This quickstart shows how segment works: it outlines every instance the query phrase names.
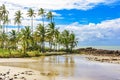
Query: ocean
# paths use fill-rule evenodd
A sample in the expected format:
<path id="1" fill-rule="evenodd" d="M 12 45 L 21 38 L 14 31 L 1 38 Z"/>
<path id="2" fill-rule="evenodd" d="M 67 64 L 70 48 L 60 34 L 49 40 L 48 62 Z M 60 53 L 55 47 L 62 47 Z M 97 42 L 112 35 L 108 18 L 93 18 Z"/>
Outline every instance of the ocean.
<path id="1" fill-rule="evenodd" d="M 120 50 L 120 46 L 80 46 L 77 48 L 85 48 L 90 47 L 94 48 L 99 49 L 112 50 Z"/>

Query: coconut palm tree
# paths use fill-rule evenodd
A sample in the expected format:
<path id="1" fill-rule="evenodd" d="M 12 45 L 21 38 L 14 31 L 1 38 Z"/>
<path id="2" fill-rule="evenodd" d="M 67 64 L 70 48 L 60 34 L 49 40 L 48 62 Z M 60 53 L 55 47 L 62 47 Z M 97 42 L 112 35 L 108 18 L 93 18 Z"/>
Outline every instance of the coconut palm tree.
<path id="1" fill-rule="evenodd" d="M 2 13 L 2 6 L 0 6 L 0 30 L 2 27 L 1 22 L 3 18 Z"/>
<path id="2" fill-rule="evenodd" d="M 40 46 L 41 49 L 41 52 L 44 52 L 45 44 L 45 35 L 46 31 L 45 27 L 41 24 L 38 24 L 37 28 L 37 32 L 36 30 L 38 36 L 40 37 L 40 41 L 41 45 L 40 44 L 41 48 Z"/>
<path id="3" fill-rule="evenodd" d="M 35 17 L 35 13 L 33 9 L 31 7 L 28 11 L 27 15 L 29 15 L 27 16 L 31 18 L 31 28 L 33 34 L 33 17 Z"/>
<path id="4" fill-rule="evenodd" d="M 70 42 L 70 51 L 71 53 L 73 49 L 76 45 L 77 47 L 78 40 L 73 32 L 70 34 L 70 40 L 69 38 Z"/>
<path id="5" fill-rule="evenodd" d="M 23 53 L 26 53 L 30 45 L 31 39 L 32 38 L 31 35 L 31 31 L 30 26 L 25 26 L 25 28 L 23 29 L 21 29 L 21 40 L 23 49 Z"/>
<path id="6" fill-rule="evenodd" d="M 2 6 L 0 6 L 0 21 L 2 18 Z"/>
<path id="7" fill-rule="evenodd" d="M 47 34 L 49 42 L 50 50 L 52 49 L 52 45 L 55 43 L 53 43 L 55 38 L 55 24 L 52 22 L 48 24 Z"/>
<path id="8" fill-rule="evenodd" d="M 6 8 L 7 7 L 3 4 L 1 7 L 1 12 L 3 23 L 3 32 L 5 32 L 5 26 L 4 22 L 7 20 L 5 20 L 6 18 L 6 14 L 7 16 L 9 12 L 8 11 Z"/>
<path id="9" fill-rule="evenodd" d="M 53 47 L 55 47 L 54 50 L 58 50 L 58 48 L 57 48 L 59 44 L 59 41 L 60 33 L 58 29 L 55 29 L 55 30 L 54 34 L 55 32 L 54 36 L 55 36 L 54 42 L 55 46 Z"/>
<path id="10" fill-rule="evenodd" d="M 51 23 L 54 22 L 53 19 L 53 15 L 51 11 L 50 10 L 47 14 L 47 19 L 50 20 Z"/>
<path id="11" fill-rule="evenodd" d="M 38 11 L 38 16 L 39 14 L 42 18 L 42 24 L 38 24 L 38 26 L 37 30 L 40 31 L 41 31 L 41 38 L 42 36 L 41 41 L 41 50 L 42 48 L 41 52 L 44 52 L 45 45 L 44 41 L 45 43 L 45 25 L 44 27 L 45 14 L 46 13 L 43 8 L 40 8 Z"/>
<path id="12" fill-rule="evenodd" d="M 22 16 L 23 12 L 22 14 L 20 10 L 18 10 L 15 14 L 14 23 L 17 24 L 18 24 L 18 31 L 19 33 L 20 24 L 22 23 L 21 20 L 23 17 Z"/>
<path id="13" fill-rule="evenodd" d="M 5 30 L 6 28 L 5 32 L 7 33 L 8 32 L 7 27 L 7 26 L 10 21 L 7 14 L 6 16 L 5 14 L 5 17 L 3 23 L 4 25 L 7 24 Z"/>
<path id="14" fill-rule="evenodd" d="M 1 48 L 5 49 L 7 45 L 8 35 L 6 33 L 2 32 L 0 36 L 1 46 Z"/>
<path id="15" fill-rule="evenodd" d="M 17 48 L 18 36 L 17 32 L 14 30 L 12 30 L 9 35 L 9 43 L 10 47 L 8 47 L 16 50 Z"/>
<path id="16" fill-rule="evenodd" d="M 43 24 L 42 24 L 44 28 L 44 22 L 45 16 L 45 12 L 43 8 L 40 8 L 38 11 L 38 15 L 42 17 L 42 20 Z"/>
<path id="17" fill-rule="evenodd" d="M 68 30 L 64 30 L 62 33 L 62 45 L 66 48 L 66 52 L 70 51 L 69 50 L 69 43 L 70 45 L 69 41 L 70 37 L 69 39 L 70 32 Z"/>

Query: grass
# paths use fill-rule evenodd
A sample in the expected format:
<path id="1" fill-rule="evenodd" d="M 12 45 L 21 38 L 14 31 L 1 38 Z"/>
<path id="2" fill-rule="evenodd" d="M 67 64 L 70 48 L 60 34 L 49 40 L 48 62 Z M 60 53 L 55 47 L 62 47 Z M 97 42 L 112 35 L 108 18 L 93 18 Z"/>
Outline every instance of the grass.
<path id="1" fill-rule="evenodd" d="M 38 51 L 29 51 L 25 54 L 21 51 L 23 50 L 13 50 L 1 49 L 0 47 L 0 58 L 19 58 L 28 57 L 32 57 L 45 56 L 59 55 L 63 55 L 67 53 L 65 52 L 51 52 L 41 53 Z"/>

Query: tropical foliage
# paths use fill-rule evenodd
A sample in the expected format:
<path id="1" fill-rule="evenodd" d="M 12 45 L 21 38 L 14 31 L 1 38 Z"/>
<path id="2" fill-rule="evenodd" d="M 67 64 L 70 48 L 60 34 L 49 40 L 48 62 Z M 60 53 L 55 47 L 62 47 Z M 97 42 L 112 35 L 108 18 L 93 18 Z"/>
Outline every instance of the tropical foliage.
<path id="1" fill-rule="evenodd" d="M 15 50 L 21 50 L 23 54 L 24 53 L 27 53 L 29 51 L 36 51 L 43 52 L 43 53 L 47 51 L 58 51 L 63 48 L 64 48 L 66 52 L 72 52 L 73 49 L 76 45 L 77 47 L 77 39 L 75 35 L 72 31 L 65 30 L 63 31 L 59 31 L 59 29 L 54 26 L 56 26 L 54 20 L 54 16 L 51 11 L 47 12 L 43 9 L 41 7 L 38 11 L 38 12 L 37 16 L 35 12 L 31 7 L 28 11 L 27 16 L 31 18 L 31 25 L 27 26 L 19 27 L 21 26 L 23 17 L 22 16 L 23 14 L 19 9 L 16 13 L 15 11 L 14 23 L 17 24 L 18 28 L 17 32 L 16 30 L 14 30 L 8 31 L 8 27 L 7 26 L 9 23 L 10 22 L 9 17 L 9 13 L 4 4 L 1 6 L 0 7 L 0 46 L 2 49 Z M 40 17 L 42 21 L 42 23 L 40 23 L 36 26 L 33 25 L 34 17 Z M 49 21 L 49 22 L 46 26 L 45 21 Z M 6 27 L 6 31 L 5 29 Z"/>

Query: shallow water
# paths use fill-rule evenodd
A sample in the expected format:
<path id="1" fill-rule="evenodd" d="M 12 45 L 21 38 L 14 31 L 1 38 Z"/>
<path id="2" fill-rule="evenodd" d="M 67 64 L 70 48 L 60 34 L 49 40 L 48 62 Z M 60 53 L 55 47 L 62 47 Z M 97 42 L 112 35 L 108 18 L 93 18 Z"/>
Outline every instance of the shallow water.
<path id="1" fill-rule="evenodd" d="M 118 64 L 103 63 L 97 62 L 88 61 L 84 56 L 76 55 L 66 55 L 62 56 L 52 56 L 32 58 L 30 59 L 37 60 L 37 62 L 6 62 L 8 63 L 4 62 L 0 63 L 0 65 L 10 66 L 21 67 L 34 69 L 40 71 L 42 73 L 44 73 L 49 72 L 53 74 L 51 75 L 47 75 L 49 78 L 49 80 L 120 80 L 120 65 Z"/>

